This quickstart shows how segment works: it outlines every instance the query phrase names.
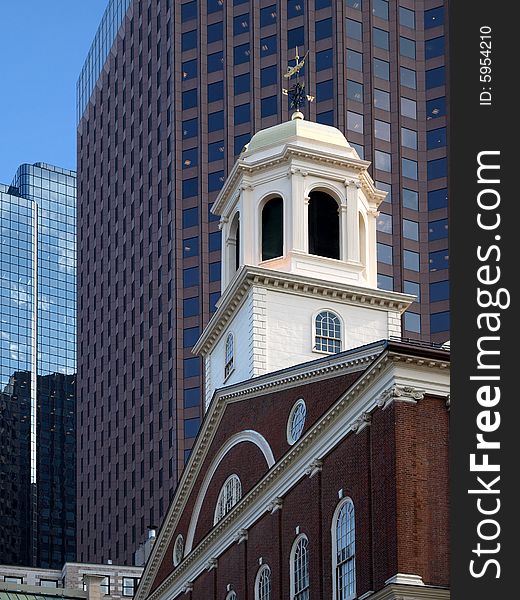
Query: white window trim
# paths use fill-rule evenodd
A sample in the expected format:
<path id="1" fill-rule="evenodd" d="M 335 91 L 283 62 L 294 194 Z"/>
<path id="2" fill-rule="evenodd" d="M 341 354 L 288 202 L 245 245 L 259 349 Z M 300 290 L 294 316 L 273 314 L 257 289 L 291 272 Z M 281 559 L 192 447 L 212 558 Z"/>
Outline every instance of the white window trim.
<path id="1" fill-rule="evenodd" d="M 226 600 L 237 600 L 238 597 L 235 591 L 233 590 L 231 590 L 226 596 Z"/>
<path id="2" fill-rule="evenodd" d="M 289 445 L 294 445 L 301 437 L 305 426 L 305 422 L 307 414 L 307 410 L 305 402 L 303 398 L 299 398 L 295 403 L 291 409 L 288 419 L 287 424 L 286 431 L 286 435 L 287 441 Z M 297 438 L 293 438 L 292 433 L 292 422 L 295 414 L 298 409 L 302 404 L 305 409 L 305 418 L 304 418 L 302 431 Z"/>
<path id="3" fill-rule="evenodd" d="M 255 600 L 271 600 L 272 590 L 272 581 L 271 577 L 272 573 L 271 569 L 268 564 L 264 564 L 258 569 L 257 574 L 255 580 Z M 269 595 L 267 599 L 260 596 L 260 583 L 262 575 L 267 571 L 269 572 Z"/>
<path id="4" fill-rule="evenodd" d="M 242 497 L 242 486 L 241 481 L 237 474 L 233 473 L 227 478 L 221 487 L 217 500 L 215 508 L 214 516 L 214 520 L 213 524 L 215 525 L 227 515 L 234 507 L 239 502 Z M 219 507 L 228 483 L 236 478 L 240 487 L 240 492 L 239 496 L 233 504 L 228 511 L 225 512 L 220 515 Z"/>
<path id="5" fill-rule="evenodd" d="M 319 315 L 324 312 L 329 312 L 335 315 L 339 319 L 340 325 L 340 348 L 339 352 L 344 351 L 345 347 L 344 338 L 345 338 L 344 334 L 345 330 L 344 322 L 340 314 L 334 310 L 328 307 L 324 307 L 313 314 L 312 321 L 312 352 L 321 355 L 332 356 L 337 353 L 320 350 L 316 348 L 317 343 L 316 340 L 316 320 Z"/>
<path id="6" fill-rule="evenodd" d="M 230 377 L 235 370 L 236 363 L 235 358 L 236 355 L 235 338 L 234 334 L 232 332 L 228 332 L 225 339 L 224 350 L 224 382 Z M 228 341 L 231 337 L 232 343 L 232 352 L 231 359 L 232 360 L 228 361 L 227 351 L 228 345 Z M 229 363 L 230 366 L 229 370 L 227 370 Z"/>
<path id="7" fill-rule="evenodd" d="M 355 507 L 353 501 L 349 496 L 340 501 L 335 510 L 331 525 L 332 555 L 332 592 L 333 590 L 332 600 L 339 600 L 337 593 L 337 531 L 337 521 L 340 513 L 344 506 L 351 503 L 354 514 L 354 556 L 353 560 L 354 564 L 354 591 L 346 600 L 351 600 L 356 598 L 356 589 L 357 585 L 356 574 L 356 549 L 355 545 L 356 539 L 355 516 Z"/>
<path id="8" fill-rule="evenodd" d="M 174 545 L 173 552 L 173 564 L 176 568 L 182 561 L 184 557 L 184 539 L 181 533 L 176 538 Z M 181 548 L 180 555 L 180 559 L 178 556 L 179 547 Z"/>
<path id="9" fill-rule="evenodd" d="M 295 588 L 295 577 L 294 560 L 296 552 L 298 545 L 303 538 L 307 541 L 307 571 L 309 571 L 309 550 L 308 552 L 309 542 L 307 536 L 304 534 L 300 534 L 294 541 L 291 549 L 290 558 L 290 570 L 289 568 L 290 576 L 290 596 L 291 600 L 297 600 Z M 307 589 L 309 590 L 309 598 L 310 596 L 310 573 L 309 576 L 309 585 Z"/>

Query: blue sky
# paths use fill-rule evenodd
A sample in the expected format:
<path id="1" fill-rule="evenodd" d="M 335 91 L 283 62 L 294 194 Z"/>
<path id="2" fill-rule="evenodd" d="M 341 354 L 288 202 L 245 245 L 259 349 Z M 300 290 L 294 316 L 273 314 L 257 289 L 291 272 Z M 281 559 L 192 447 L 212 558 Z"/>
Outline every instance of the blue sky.
<path id="1" fill-rule="evenodd" d="M 76 121 L 75 88 L 78 75 L 107 4 L 107 0 L 0 0 L 0 183 L 10 183 L 18 166 L 22 163 L 45 162 L 72 169 L 76 167 Z"/>

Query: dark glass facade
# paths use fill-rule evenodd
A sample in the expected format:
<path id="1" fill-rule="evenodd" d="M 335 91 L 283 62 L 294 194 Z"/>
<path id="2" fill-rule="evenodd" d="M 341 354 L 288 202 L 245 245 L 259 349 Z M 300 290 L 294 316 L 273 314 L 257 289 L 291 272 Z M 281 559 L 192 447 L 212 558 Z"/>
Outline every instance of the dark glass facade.
<path id="1" fill-rule="evenodd" d="M 379 188 L 388 191 L 378 230 L 380 286 L 388 290 L 418 289 L 420 296 L 404 324 L 404 337 L 441 342 L 448 338 L 449 298 L 436 294 L 430 303 L 430 285 L 448 281 L 448 230 L 436 222 L 447 219 L 446 136 L 427 132 L 447 128 L 447 13 L 442 0 L 388 2 L 384 0 L 282 1 L 201 0 L 175 3 L 171 0 L 133 0 L 128 7 L 96 85 L 78 84 L 79 255 L 79 452 L 78 475 L 80 496 L 78 528 L 80 560 L 131 561 L 133 551 L 145 538 L 147 525 L 160 524 L 193 442 L 200 413 L 201 377 L 199 360 L 190 354 L 196 331 L 204 329 L 219 297 L 220 234 L 217 220 L 208 212 L 238 153 L 255 132 L 290 118 L 283 74 L 298 45 L 300 56 L 310 51 L 303 73 L 307 91 L 317 98 L 303 109 L 306 118 L 340 127 L 362 158 L 372 161 L 371 173 Z M 81 75 L 92 71 L 92 51 Z"/>
<path id="2" fill-rule="evenodd" d="M 76 267 L 75 228 L 76 178 L 74 172 L 39 163 L 19 167 L 11 186 L 0 186 L 0 221 L 1 233 L 0 256 L 0 318 L 1 324 L 0 353 L 0 562 L 53 568 L 75 558 L 75 345 Z"/>

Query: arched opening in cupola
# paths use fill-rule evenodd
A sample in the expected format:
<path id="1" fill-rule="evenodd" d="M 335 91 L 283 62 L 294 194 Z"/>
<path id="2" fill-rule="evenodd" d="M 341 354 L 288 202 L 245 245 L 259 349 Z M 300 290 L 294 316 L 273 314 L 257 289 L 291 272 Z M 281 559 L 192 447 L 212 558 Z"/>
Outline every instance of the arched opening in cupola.
<path id="1" fill-rule="evenodd" d="M 228 262 L 230 277 L 232 278 L 234 273 L 237 271 L 240 265 L 240 216 L 238 211 L 234 216 L 230 226 L 228 238 L 227 242 Z"/>
<path id="2" fill-rule="evenodd" d="M 265 204 L 262 210 L 262 230 L 261 234 L 262 242 L 262 261 L 264 261 L 283 256 L 283 200 L 279 197 L 274 197 Z"/>
<path id="3" fill-rule="evenodd" d="M 337 201 L 328 194 L 322 191 L 312 191 L 310 197 L 308 211 L 309 253 L 315 255 L 336 259 L 340 259 L 340 236 L 339 209 Z"/>

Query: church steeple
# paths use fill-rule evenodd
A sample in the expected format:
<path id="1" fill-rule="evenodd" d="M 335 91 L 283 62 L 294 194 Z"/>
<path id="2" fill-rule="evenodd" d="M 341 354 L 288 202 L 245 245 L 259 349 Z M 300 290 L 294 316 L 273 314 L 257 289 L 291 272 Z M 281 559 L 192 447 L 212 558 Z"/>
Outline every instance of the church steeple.
<path id="1" fill-rule="evenodd" d="M 206 401 L 218 387 L 391 336 L 400 336 L 400 315 L 413 300 L 411 296 L 377 289 L 376 223 L 377 210 L 386 193 L 376 189 L 368 171 L 370 163 L 361 159 L 340 131 L 333 127 L 304 120 L 297 111 L 291 120 L 258 132 L 241 153 L 212 208 L 214 213 L 221 215 L 222 243 L 222 295 L 216 312 L 193 350 L 205 358 Z"/>

